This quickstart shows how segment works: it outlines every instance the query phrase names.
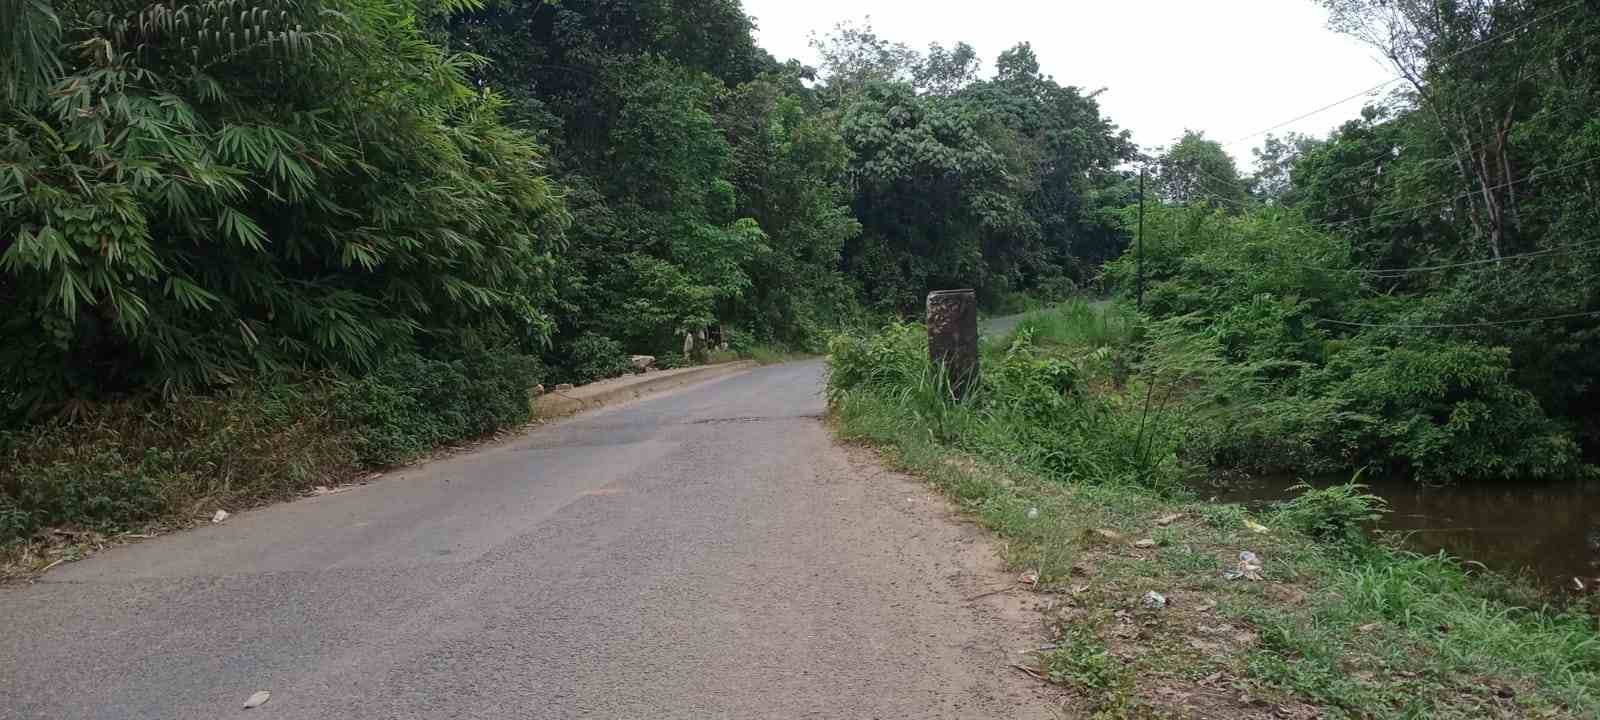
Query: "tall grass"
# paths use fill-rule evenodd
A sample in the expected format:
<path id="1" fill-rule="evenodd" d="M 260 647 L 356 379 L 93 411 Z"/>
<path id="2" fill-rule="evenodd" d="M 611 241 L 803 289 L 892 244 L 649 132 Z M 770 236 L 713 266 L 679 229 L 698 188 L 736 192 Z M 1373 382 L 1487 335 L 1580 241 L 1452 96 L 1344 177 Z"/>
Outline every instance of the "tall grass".
<path id="1" fill-rule="evenodd" d="M 1041 347 L 1057 346 L 1086 351 L 1123 346 L 1133 341 L 1137 335 L 1139 323 L 1137 314 L 1125 306 L 1106 302 L 1092 303 L 1078 297 L 1064 302 L 1053 308 L 1030 312 L 1018 321 L 1012 336 L 1026 334 Z"/>
<path id="2" fill-rule="evenodd" d="M 828 398 L 837 411 L 849 417 L 860 397 L 871 396 L 872 413 L 896 418 L 893 422 L 921 428 L 937 442 L 978 455 L 1020 462 L 1031 470 L 1065 482 L 1131 482 L 1170 491 L 1178 488 L 1179 463 L 1171 462 L 1178 440 L 1172 430 L 1149 422 L 1148 414 L 1122 413 L 1115 400 L 1087 390 L 1085 362 L 1055 355 L 1033 343 L 1033 328 L 1021 328 L 1006 345 L 988 344 L 981 349 L 979 381 L 965 398 L 956 398 L 944 373 L 929 360 L 924 328 L 896 322 L 875 335 L 838 335 L 830 345 Z"/>
<path id="3" fill-rule="evenodd" d="M 1050 675 L 1099 699 L 1100 708 L 1121 708 L 1123 699 L 1150 697 L 1146 682 L 1164 685 L 1213 673 L 1237 678 L 1251 696 L 1314 704 L 1329 717 L 1600 717 L 1600 638 L 1593 618 L 1580 608 L 1545 608 L 1529 585 L 1489 573 L 1473 572 L 1449 557 L 1419 555 L 1370 540 L 1360 530 L 1382 506 L 1356 484 L 1306 492 L 1264 519 L 1272 529 L 1265 535 L 1247 527 L 1239 506 L 1197 503 L 1182 489 L 1184 474 L 1203 469 L 1179 462 L 1179 449 L 1193 430 L 1226 410 L 1226 394 L 1251 382 L 1248 365 L 1224 362 L 1214 341 L 1172 322 L 1145 324 L 1126 311 L 1079 303 L 1026 317 L 1011 337 L 982 347 L 980 382 L 967 397 L 957 399 L 928 358 L 923 327 L 901 324 L 835 338 L 830 348 L 829 401 L 844 436 L 886 446 L 900 465 L 926 476 L 1006 539 L 1009 560 L 1039 572 L 1041 581 L 1072 592 L 1086 624 L 1064 625 L 1062 649 L 1045 660 Z M 1146 640 L 1109 675 L 1096 627 L 1150 587 L 1216 599 L 1215 616 L 1186 609 L 1159 619 L 1163 636 Z M 1221 658 L 1186 655 L 1185 637 L 1202 637 L 1224 621 L 1248 629 L 1259 640 Z M 1155 537 L 1162 550 L 1147 557 L 1093 544 L 1103 528 Z M 1266 558 L 1265 581 L 1224 581 L 1219 572 L 1246 547 Z M 1152 528 L 1150 519 L 1178 512 L 1196 520 Z"/>

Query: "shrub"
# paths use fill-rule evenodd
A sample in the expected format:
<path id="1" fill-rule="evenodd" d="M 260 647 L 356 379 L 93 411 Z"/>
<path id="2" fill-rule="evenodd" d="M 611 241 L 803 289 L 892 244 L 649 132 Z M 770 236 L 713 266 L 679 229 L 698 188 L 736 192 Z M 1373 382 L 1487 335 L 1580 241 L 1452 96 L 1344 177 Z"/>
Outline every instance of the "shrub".
<path id="1" fill-rule="evenodd" d="M 927 355 L 926 330 L 921 325 L 893 322 L 878 332 L 869 334 L 841 333 L 831 340 L 828 347 L 828 392 L 831 400 L 843 393 L 858 390 L 902 390 L 915 387 L 927 381 L 931 368 Z"/>
<path id="2" fill-rule="evenodd" d="M 1363 492 L 1366 488 L 1353 480 L 1347 484 L 1318 489 L 1303 483 L 1290 489 L 1300 491 L 1296 497 L 1276 504 L 1276 516 L 1274 522 L 1281 526 L 1302 532 L 1319 541 L 1349 546 L 1361 543 L 1365 538 L 1364 525 L 1379 520 L 1388 510 L 1386 501 L 1379 497 Z"/>
<path id="3" fill-rule="evenodd" d="M 187 395 L 165 400 L 147 397 L 85 407 L 75 419 L 44 423 L 0 434 L 0 545 L 25 538 L 46 527 L 65 526 L 108 531 L 166 517 L 185 517 L 205 503 L 247 504 L 292 494 L 315 484 L 333 484 L 351 476 L 359 469 L 349 433 L 335 421 L 331 408 L 333 394 L 324 382 L 271 385 L 250 384 L 208 395 Z"/>
<path id="4" fill-rule="evenodd" d="M 540 367 L 536 359 L 507 350 L 484 350 L 453 359 L 434 359 L 411 353 L 398 354 L 366 376 L 341 384 L 335 399 L 336 413 L 352 429 L 357 456 L 363 464 L 382 466 L 411 461 L 434 448 L 524 423 L 529 417 L 528 391 L 539 381 Z"/>
<path id="5" fill-rule="evenodd" d="M 1427 480 L 1450 481 L 1465 477 L 1519 479 L 1570 475 L 1581 471 L 1580 449 L 1569 433 L 1547 416 L 1532 394 L 1512 384 L 1508 349 L 1485 347 L 1472 342 L 1410 337 L 1400 344 L 1367 334 L 1354 338 L 1306 382 L 1340 401 L 1342 409 L 1372 420 L 1349 426 L 1362 454 Z"/>
<path id="6" fill-rule="evenodd" d="M 632 371 L 632 367 L 621 343 L 608 337 L 593 333 L 585 333 L 564 347 L 564 356 L 559 378 L 563 382 L 579 384 L 622 375 Z M 658 366 L 661 364 L 658 356 Z"/>
<path id="7" fill-rule="evenodd" d="M 0 434 L 0 545 L 28 537 L 46 527 L 69 526 L 108 531 L 166 518 L 182 518 L 209 504 L 240 506 L 291 496 L 317 484 L 337 484 L 366 468 L 410 461 L 436 447 L 523 424 L 529 417 L 528 391 L 540 378 L 538 360 L 510 349 L 480 346 L 468 339 L 451 347 L 456 356 L 432 357 L 411 353 L 395 354 L 371 372 L 357 378 L 272 384 L 250 384 L 219 392 L 165 399 L 146 397 L 87 407 L 78 417 Z"/>
<path id="8" fill-rule="evenodd" d="M 958 446 L 972 453 L 1029 467 L 1054 480 L 1093 483 L 1129 481 L 1165 488 L 1173 486 L 1180 467 L 1172 461 L 1175 423 L 1151 421 L 1155 415 L 1129 411 L 1114 400 L 1082 391 L 1082 370 L 1075 361 L 1042 351 L 1025 331 L 1003 349 L 987 343 L 982 350 L 980 383 L 966 399 L 957 400 L 928 360 L 924 327 L 895 322 L 876 334 L 841 334 L 830 343 L 828 392 L 830 403 L 841 409 L 864 398 L 875 398 L 875 412 L 895 415 L 897 424 L 909 424 L 938 442 Z"/>
<path id="9" fill-rule="evenodd" d="M 1422 296 L 1389 296 L 1361 299 L 1364 273 L 1352 263 L 1347 240 L 1303 226 L 1291 215 L 1266 211 L 1237 217 L 1195 208 L 1166 208 L 1152 212 L 1144 261 L 1146 306 L 1154 319 L 1139 330 L 1168 340 L 1143 349 L 1143 365 L 1165 362 L 1178 335 L 1213 347 L 1220 363 L 1178 384 L 1190 399 L 1205 398 L 1204 413 L 1185 429 L 1185 457 L 1218 466 L 1255 471 L 1333 471 L 1367 464 L 1434 483 L 1466 478 L 1535 479 L 1587 474 L 1572 430 L 1551 418 L 1536 396 L 1521 386 L 1511 351 L 1460 334 L 1413 327 L 1453 320 L 1451 303 Z M 1139 264 L 1132 252 L 1106 266 L 1107 277 L 1125 291 L 1132 288 Z M 1056 319 L 1051 333 L 1083 336 L 1082 323 Z M 1338 318 L 1351 318 L 1374 327 L 1351 328 Z"/>

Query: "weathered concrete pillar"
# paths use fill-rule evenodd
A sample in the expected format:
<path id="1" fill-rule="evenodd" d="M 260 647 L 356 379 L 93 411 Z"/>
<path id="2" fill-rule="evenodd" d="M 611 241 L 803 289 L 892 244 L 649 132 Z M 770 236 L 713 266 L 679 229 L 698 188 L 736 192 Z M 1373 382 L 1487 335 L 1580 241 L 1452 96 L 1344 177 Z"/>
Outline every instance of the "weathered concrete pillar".
<path id="1" fill-rule="evenodd" d="M 955 397 L 964 397 L 976 383 L 979 370 L 977 316 L 975 293 L 970 289 L 932 291 L 926 299 L 926 321 L 930 359 L 937 365 L 942 365 Z"/>

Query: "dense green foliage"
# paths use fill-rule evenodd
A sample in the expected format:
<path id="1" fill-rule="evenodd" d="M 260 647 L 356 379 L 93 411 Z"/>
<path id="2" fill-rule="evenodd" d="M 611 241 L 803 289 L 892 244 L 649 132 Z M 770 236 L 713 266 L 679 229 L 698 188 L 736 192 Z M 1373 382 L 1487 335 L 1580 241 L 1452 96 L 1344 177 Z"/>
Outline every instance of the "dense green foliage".
<path id="1" fill-rule="evenodd" d="M 528 394 L 541 375 L 537 361 L 510 348 L 475 348 L 451 358 L 431 358 L 408 353 L 396 355 L 363 377 L 342 384 L 333 394 L 335 415 L 351 430 L 358 461 L 378 468 L 406 462 L 426 454 L 434 448 L 524 424 L 529 418 Z"/>
<path id="2" fill-rule="evenodd" d="M 187 4 L 70 3 L 33 29 L 55 29 L 57 52 L 18 83 L 0 120 L 0 299 L 10 311 L 0 327 L 0 361 L 7 369 L 0 396 L 12 410 L 118 390 L 230 384 L 260 370 L 334 366 L 370 369 L 392 352 L 452 341 L 463 330 L 478 329 L 531 349 L 549 334 L 550 267 L 563 216 L 539 168 L 544 154 L 528 136 L 499 122 L 500 98 L 469 86 L 470 57 L 448 55 L 423 38 L 417 7 L 385 2 L 234 2 Z M 7 70 L 27 60 L 12 55 Z"/>
<path id="3" fill-rule="evenodd" d="M 1381 325 L 1385 319 L 1413 317 L 1421 308 L 1390 295 L 1370 297 L 1345 242 L 1281 212 L 1263 210 L 1236 216 L 1201 206 L 1160 208 L 1148 213 L 1145 250 L 1146 308 L 1162 327 L 1215 347 L 1219 358 L 1230 366 L 1210 387 L 1220 395 L 1206 412 L 1218 422 L 1193 428 L 1190 449 L 1211 464 L 1269 471 L 1327 471 L 1352 469 L 1369 464 L 1439 482 L 1471 477 L 1516 479 L 1572 475 L 1581 470 L 1578 445 L 1572 433 L 1542 408 L 1535 394 L 1516 384 L 1511 350 L 1449 333 L 1387 327 L 1354 327 L 1327 322 L 1331 318 L 1360 317 Z M 1131 288 L 1138 258 L 1128 256 L 1107 265 L 1107 276 L 1117 287 Z"/>
<path id="4" fill-rule="evenodd" d="M 816 70 L 778 62 L 753 45 L 751 20 L 730 0 L 499 0 L 485 4 L 340 0 L 237 0 L 168 4 L 104 1 L 82 3 L 6 2 L 10 41 L 3 56 L 8 107 L 0 131 L 0 297 L 16 309 L 0 327 L 8 373 L 0 393 L 13 416 L 48 414 L 66 403 L 158 388 L 215 388 L 267 374 L 334 368 L 359 374 L 384 366 L 390 356 L 460 345 L 463 332 L 542 357 L 560 379 L 585 380 L 619 372 L 623 352 L 671 355 L 687 333 L 750 335 L 757 342 L 814 347 L 823 329 L 864 311 L 912 309 L 932 287 L 975 286 L 992 302 L 1029 290 L 1058 294 L 1119 251 L 1124 237 L 1110 208 L 1126 201 L 1129 140 L 1100 115 L 1092 96 L 1042 76 L 1027 44 L 1001 54 L 993 79 L 980 80 L 970 46 L 916 52 L 846 25 L 824 42 L 824 82 L 809 86 Z"/>
<path id="5" fill-rule="evenodd" d="M 753 25 L 735 0 L 205 0 L 1 0 L 0 87 L 0 300 L 10 310 L 0 324 L 0 412 L 12 443 L 101 442 L 81 425 L 163 397 L 186 404 L 326 381 L 331 428 L 359 465 L 398 463 L 436 447 L 514 424 L 527 416 L 526 390 L 540 381 L 583 382 L 631 371 L 629 353 L 655 354 L 661 365 L 816 348 L 828 329 L 873 313 L 913 310 L 929 288 L 971 285 L 995 308 L 1031 293 L 1061 295 L 1126 242 L 1114 209 L 1128 201 L 1129 139 L 1100 114 L 1093 97 L 1043 76 L 1027 44 L 1003 52 L 987 80 L 971 46 L 914 51 L 848 25 L 822 41 L 822 71 L 776 60 L 753 44 Z M 107 527 L 175 511 L 167 464 L 139 465 L 137 445 L 119 446 L 101 481 L 56 474 L 17 454 L 0 489 L 12 536 L 56 522 Z M 681 355 L 685 333 L 727 343 L 729 350 Z"/>
<path id="6" fill-rule="evenodd" d="M 1046 589 L 1072 599 L 1059 616 L 1055 648 L 1037 660 L 1041 674 L 1070 687 L 1096 717 L 1171 717 L 1193 715 L 1195 697 L 1206 697 L 1206 716 L 1249 716 L 1263 703 L 1331 717 L 1592 717 L 1600 701 L 1600 649 L 1581 599 L 1565 610 L 1544 605 L 1536 588 L 1443 555 L 1419 555 L 1369 537 L 1364 528 L 1384 511 L 1384 503 L 1353 483 L 1303 491 L 1253 520 L 1241 506 L 1197 501 L 1178 478 L 1210 470 L 1194 460 L 1195 429 L 1223 428 L 1257 416 L 1235 406 L 1271 402 L 1270 396 L 1238 397 L 1267 368 L 1229 359 L 1218 340 L 1175 320 L 1150 321 L 1122 308 L 1075 304 L 1029 315 L 1011 338 L 983 347 L 983 384 L 964 399 L 955 399 L 927 361 L 924 329 L 903 325 L 835 340 L 829 360 L 829 400 L 841 434 L 883 446 L 890 461 L 930 479 L 964 510 L 1004 537 L 1007 559 Z M 1233 576 L 1245 548 L 1257 555 L 1256 577 Z M 1154 588 L 1171 604 L 1158 610 L 1142 606 L 1139 598 Z M 1216 677 L 1226 677 L 1230 693 L 1216 693 Z"/>
<path id="7" fill-rule="evenodd" d="M 106 404 L 83 410 L 75 422 L 52 422 L 0 433 L 0 544 L 29 536 L 42 528 L 63 527 L 103 532 L 155 522 L 183 523 L 221 507 L 233 509 L 351 480 L 360 472 L 412 461 L 438 448 L 525 424 L 531 416 L 527 393 L 541 372 L 535 360 L 513 348 L 477 345 L 446 355 L 393 354 L 370 372 L 356 379 L 319 379 L 296 383 L 243 382 L 223 392 Z"/>
<path id="8" fill-rule="evenodd" d="M 1148 210 L 1145 236 L 1146 309 L 1152 317 L 1214 341 L 1249 381 L 1238 389 L 1230 425 L 1192 442 L 1221 464 L 1261 469 L 1346 469 L 1370 464 L 1437 482 L 1475 478 L 1532 479 L 1583 474 L 1581 447 L 1596 448 L 1595 358 L 1600 356 L 1600 267 L 1589 235 L 1597 220 L 1593 165 L 1600 155 L 1594 50 L 1573 38 L 1593 36 L 1600 18 L 1572 4 L 1534 2 L 1404 3 L 1328 0 L 1335 28 L 1372 42 L 1393 63 L 1405 84 L 1324 140 L 1270 137 L 1256 155 L 1261 167 L 1249 183 L 1241 184 L 1221 147 L 1191 133 L 1155 161 L 1162 203 Z M 1132 294 L 1139 258 L 1130 253 L 1106 267 L 1108 282 Z"/>
<path id="9" fill-rule="evenodd" d="M 1116 166 L 1133 154 L 1130 140 L 1100 115 L 1094 97 L 1042 75 L 1031 47 L 1023 43 L 999 55 L 993 79 L 978 81 L 961 62 L 952 70 L 950 53 L 935 45 L 926 57 L 851 26 L 843 26 L 821 46 L 830 76 L 850 79 L 827 87 L 826 97 L 845 106 L 840 128 L 854 156 L 850 169 L 855 193 L 853 208 L 864 228 L 859 238 L 845 247 L 846 268 L 864 289 L 868 305 L 888 311 L 916 308 L 928 288 L 976 287 L 987 304 L 1015 289 L 1056 295 L 1091 276 L 1094 265 L 1119 251 L 1125 237 L 1108 209 L 1126 202 L 1130 184 Z"/>
<path id="10" fill-rule="evenodd" d="M 933 440 L 983 456 L 1015 462 L 1048 477 L 1075 482 L 1118 482 L 1173 488 L 1178 478 L 1174 426 L 1146 413 L 1129 413 L 1121 399 L 1091 391 L 1091 385 L 1118 372 L 1111 348 L 1126 344 L 1135 328 L 1131 324 L 1105 318 L 1081 303 L 1062 313 L 1047 310 L 1024 322 L 1008 345 L 984 344 L 980 380 L 965 402 L 954 404 L 947 378 L 928 359 L 926 331 L 920 325 L 894 324 L 877 333 L 836 335 L 829 348 L 829 400 L 844 415 L 850 415 L 852 398 L 871 397 L 873 403 L 892 401 L 930 430 Z M 1152 365 L 1147 376 L 1152 387 L 1172 380 Z M 1079 353 L 1056 352 L 1068 343 Z M 1047 332 L 1039 332 L 1042 322 L 1053 322 Z"/>
<path id="11" fill-rule="evenodd" d="M 820 68 L 776 60 L 754 44 L 752 22 L 735 0 L 210 0 L 203 2 L 0 0 L 0 303 L 0 414 L 16 432 L 53 432 L 107 412 L 103 406 L 335 378 L 341 426 L 354 429 L 361 463 L 393 462 L 525 417 L 524 388 L 539 381 L 580 382 L 630 371 L 629 353 L 655 354 L 663 367 L 728 355 L 701 348 L 683 357 L 684 334 L 705 335 L 737 352 L 817 349 L 829 329 L 875 315 L 915 312 L 930 288 L 975 287 L 985 307 L 1001 309 L 1098 283 L 1129 292 L 1136 160 L 1151 170 L 1145 234 L 1148 319 L 1092 313 L 1065 323 L 1104 338 L 1093 357 L 1039 357 L 1027 339 L 1000 355 L 986 391 L 989 427 L 1046 427 L 1012 446 L 1050 448 L 1037 462 L 1070 476 L 1118 475 L 1162 483 L 1183 463 L 1254 469 L 1340 469 L 1371 465 L 1428 479 L 1558 477 L 1583 473 L 1582 450 L 1596 446 L 1597 256 L 1584 234 L 1600 220 L 1588 172 L 1600 153 L 1594 14 L 1547 2 L 1394 3 L 1326 0 L 1336 28 L 1376 43 L 1407 82 L 1326 139 L 1267 137 L 1253 177 L 1204 135 L 1190 132 L 1154 157 L 1143 158 L 1086 91 L 1046 76 L 1028 43 L 1002 51 L 988 68 L 968 44 L 914 49 L 849 23 L 816 40 Z M 1150 413 L 1130 429 L 1106 401 L 1078 394 L 1091 364 L 1097 381 L 1144 389 Z M 1039 387 L 1061 390 L 1061 400 L 1039 404 Z M 83 517 L 139 516 L 110 508 Z M 34 490 L 10 485 L 6 503 Z M 1131 452 L 1105 439 L 1133 436 Z"/>

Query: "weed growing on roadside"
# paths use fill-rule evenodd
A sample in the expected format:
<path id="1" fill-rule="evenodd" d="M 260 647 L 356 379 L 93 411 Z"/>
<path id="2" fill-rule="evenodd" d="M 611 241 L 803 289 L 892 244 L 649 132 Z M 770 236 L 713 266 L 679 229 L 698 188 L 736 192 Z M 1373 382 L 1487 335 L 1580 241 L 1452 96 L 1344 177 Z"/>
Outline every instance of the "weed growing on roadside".
<path id="1" fill-rule="evenodd" d="M 1290 489 L 1299 492 L 1294 498 L 1277 504 L 1274 518 L 1277 525 L 1293 529 L 1322 542 L 1348 546 L 1363 543 L 1367 540 L 1366 526 L 1378 520 L 1388 511 L 1387 503 L 1383 498 L 1363 492 L 1364 486 L 1353 480 L 1347 484 L 1318 489 L 1302 482 Z"/>
<path id="2" fill-rule="evenodd" d="M 835 339 L 829 403 L 841 436 L 885 447 L 893 464 L 926 477 L 1006 541 L 1006 558 L 1014 567 L 1038 572 L 1041 587 L 1063 606 L 1059 647 L 1044 660 L 1043 670 L 1079 692 L 1101 716 L 1287 716 L 1456 718 L 1505 717 L 1593 717 L 1600 708 L 1600 644 L 1592 616 L 1540 606 L 1527 586 L 1440 556 L 1419 555 L 1365 539 L 1360 529 L 1382 506 L 1355 484 L 1305 492 L 1257 522 L 1239 505 L 1199 503 L 1160 478 L 1178 478 L 1186 468 L 1173 457 L 1186 434 L 1217 408 L 1231 369 L 1212 365 L 1205 345 L 1188 345 L 1189 359 L 1164 366 L 1138 357 L 1124 387 L 1113 385 L 1082 348 L 1055 346 L 1035 335 L 1037 325 L 984 349 L 984 379 L 972 396 L 957 402 L 930 372 L 919 326 L 893 326 L 882 334 Z M 1262 558 L 1261 580 L 1231 575 L 1245 549 Z M 1140 595 L 1156 588 L 1172 602 L 1160 610 L 1139 610 Z M 1154 327 L 1144 338 L 1147 353 L 1164 331 Z M 1167 454 L 1155 472 L 1140 460 Z M 1135 538 L 1153 538 L 1154 546 L 1135 546 Z"/>

